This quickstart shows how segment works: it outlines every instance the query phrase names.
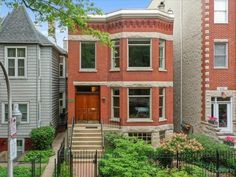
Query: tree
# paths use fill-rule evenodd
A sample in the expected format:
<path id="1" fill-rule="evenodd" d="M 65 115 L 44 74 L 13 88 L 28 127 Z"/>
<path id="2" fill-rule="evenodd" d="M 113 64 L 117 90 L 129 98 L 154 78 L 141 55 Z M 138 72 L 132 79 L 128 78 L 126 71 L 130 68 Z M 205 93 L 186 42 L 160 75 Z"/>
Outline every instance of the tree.
<path id="1" fill-rule="evenodd" d="M 97 15 L 102 15 L 102 11 L 94 6 L 94 3 L 89 0 L 3 0 L 1 1 L 9 7 L 16 7 L 23 4 L 26 8 L 30 9 L 40 17 L 40 21 L 50 21 L 48 22 L 58 21 L 60 27 L 66 26 L 69 30 L 74 31 L 79 27 L 83 32 L 83 33 L 91 35 L 97 38 L 102 42 L 106 44 L 111 47 L 113 44 L 110 39 L 109 33 L 99 31 L 89 27 L 88 24 L 89 17 L 88 14 Z"/>

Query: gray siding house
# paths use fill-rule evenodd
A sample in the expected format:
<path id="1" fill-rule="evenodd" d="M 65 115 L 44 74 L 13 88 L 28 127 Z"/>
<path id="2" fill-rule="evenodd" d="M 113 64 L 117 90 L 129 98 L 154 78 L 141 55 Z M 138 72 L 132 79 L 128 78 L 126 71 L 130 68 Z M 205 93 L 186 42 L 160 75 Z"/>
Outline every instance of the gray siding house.
<path id="1" fill-rule="evenodd" d="M 18 104 L 23 116 L 21 122 L 17 128 L 18 150 L 22 152 L 30 147 L 30 140 L 29 138 L 31 129 L 43 126 L 51 125 L 56 128 L 61 119 L 60 115 L 66 112 L 66 61 L 67 55 L 65 51 L 49 40 L 36 29 L 24 7 L 20 6 L 6 17 L 0 27 L 0 59 L 4 64 L 7 70 L 10 79 L 12 94 L 12 102 Z M 2 70 L 0 72 L 0 152 L 7 150 L 7 101 L 7 92 Z"/>

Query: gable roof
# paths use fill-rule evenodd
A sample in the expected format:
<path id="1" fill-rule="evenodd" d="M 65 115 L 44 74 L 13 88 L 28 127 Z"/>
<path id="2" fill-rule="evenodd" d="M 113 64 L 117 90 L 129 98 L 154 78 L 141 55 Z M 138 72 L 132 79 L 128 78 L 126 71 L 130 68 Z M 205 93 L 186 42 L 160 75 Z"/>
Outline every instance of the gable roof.
<path id="1" fill-rule="evenodd" d="M 54 47 L 61 53 L 65 54 L 66 52 L 51 41 L 39 31 L 36 29 L 26 10 L 24 6 L 19 6 L 19 7 L 15 9 L 9 14 L 7 16 L 0 27 L 0 43 L 11 44 L 38 44 L 44 46 L 50 46 Z"/>

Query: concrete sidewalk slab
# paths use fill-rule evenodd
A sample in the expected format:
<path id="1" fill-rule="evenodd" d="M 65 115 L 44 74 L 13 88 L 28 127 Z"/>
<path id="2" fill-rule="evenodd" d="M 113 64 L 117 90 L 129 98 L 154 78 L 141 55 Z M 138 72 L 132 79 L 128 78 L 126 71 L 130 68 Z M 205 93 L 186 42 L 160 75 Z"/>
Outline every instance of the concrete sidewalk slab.
<path id="1" fill-rule="evenodd" d="M 57 151 L 58 151 L 65 136 L 65 132 L 61 132 L 63 133 L 58 133 L 56 137 L 53 142 L 52 146 L 54 151 L 55 151 L 55 155 L 51 157 L 50 158 L 48 163 L 41 177 L 53 177 L 54 170 L 54 166 L 55 158 L 57 161 Z"/>

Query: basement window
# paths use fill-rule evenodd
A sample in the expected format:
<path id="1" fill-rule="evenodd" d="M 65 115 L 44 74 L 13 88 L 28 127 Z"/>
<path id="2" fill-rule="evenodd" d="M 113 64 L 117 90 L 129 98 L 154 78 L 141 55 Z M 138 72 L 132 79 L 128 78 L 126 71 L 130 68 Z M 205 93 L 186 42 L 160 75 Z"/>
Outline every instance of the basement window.
<path id="1" fill-rule="evenodd" d="M 151 133 L 149 132 L 131 132 L 127 135 L 129 135 L 129 137 L 135 137 L 139 139 L 144 140 L 146 143 L 151 144 Z"/>

